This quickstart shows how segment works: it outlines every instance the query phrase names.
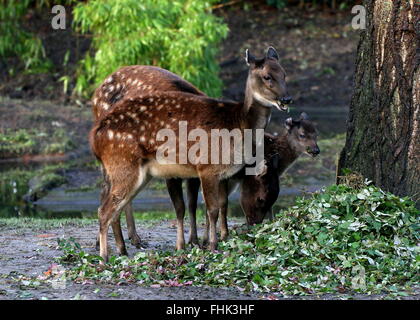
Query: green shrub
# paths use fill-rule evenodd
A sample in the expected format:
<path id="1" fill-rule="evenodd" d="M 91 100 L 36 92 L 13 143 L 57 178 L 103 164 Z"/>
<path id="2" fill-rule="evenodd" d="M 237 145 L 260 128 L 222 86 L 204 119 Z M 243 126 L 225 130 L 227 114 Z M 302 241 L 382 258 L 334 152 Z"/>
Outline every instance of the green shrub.
<path id="1" fill-rule="evenodd" d="M 81 63 L 76 86 L 76 92 L 80 94 L 91 93 L 92 89 L 102 82 L 104 78 L 121 66 L 138 64 L 157 65 L 180 75 L 210 95 L 219 97 L 221 93 L 221 81 L 218 77 L 219 68 L 215 58 L 218 51 L 218 44 L 227 34 L 228 28 L 219 18 L 211 14 L 210 5 L 216 0 L 180 0 L 176 1 L 166 0 L 109 0 L 105 1 L 93 0 L 86 3 L 80 3 L 73 9 L 75 26 L 83 33 L 92 33 L 94 53 L 88 54 Z"/>
<path id="2" fill-rule="evenodd" d="M 11 157 L 22 154 L 29 153 L 33 152 L 36 144 L 33 135 L 25 129 L 20 129 L 16 131 L 7 130 L 3 133 L 0 132 L 0 158 L 6 158 Z"/>
<path id="3" fill-rule="evenodd" d="M 285 7 L 287 4 L 288 0 L 266 0 L 267 4 L 271 6 L 273 6 L 279 9 Z"/>
<path id="4" fill-rule="evenodd" d="M 39 38 L 32 34 L 22 29 L 21 20 L 27 11 L 31 1 L 30 0 L 12 1 L 2 0 L 4 1 L 0 1 L 0 32 L 1 36 L 0 45 L 0 57 L 18 56 L 24 63 L 26 69 L 41 67 L 44 63 L 45 55 L 45 51 Z"/>
<path id="5" fill-rule="evenodd" d="M 46 8 L 50 8 L 54 5 L 58 4 L 69 5 L 75 0 L 59 0 L 55 1 L 45 0 L 21 0 L 17 1 L 11 0 L 0 0 L 0 57 L 5 58 L 17 56 L 18 57 L 27 73 L 44 73 L 50 71 L 52 67 L 52 63 L 47 57 L 41 39 L 34 34 L 24 29 L 22 21 L 30 8 L 34 8 L 36 10 L 40 10 Z"/>

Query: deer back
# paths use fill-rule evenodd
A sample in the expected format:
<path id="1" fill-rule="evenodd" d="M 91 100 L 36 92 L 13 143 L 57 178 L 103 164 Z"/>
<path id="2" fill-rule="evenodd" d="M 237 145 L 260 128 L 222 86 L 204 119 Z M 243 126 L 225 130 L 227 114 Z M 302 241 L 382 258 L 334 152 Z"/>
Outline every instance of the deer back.
<path id="1" fill-rule="evenodd" d="M 154 92 L 176 91 L 180 91 L 198 95 L 206 95 L 188 82 L 177 75 L 171 72 L 161 68 L 152 66 L 135 65 L 123 67 L 118 70 L 105 79 L 101 85 L 96 89 L 92 98 L 92 109 L 95 120 L 99 119 L 102 115 L 109 112 L 117 102 L 128 96 L 150 94 Z"/>

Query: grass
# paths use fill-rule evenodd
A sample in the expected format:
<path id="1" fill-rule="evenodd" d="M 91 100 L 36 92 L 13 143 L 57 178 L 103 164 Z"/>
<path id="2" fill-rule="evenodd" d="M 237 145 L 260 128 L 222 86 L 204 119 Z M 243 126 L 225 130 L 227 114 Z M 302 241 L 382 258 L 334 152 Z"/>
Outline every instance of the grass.
<path id="1" fill-rule="evenodd" d="M 21 229 L 40 230 L 44 230 L 53 229 L 71 226 L 74 227 L 82 227 L 94 224 L 98 224 L 96 219 L 85 219 L 87 218 L 77 219 L 68 218 L 62 219 L 47 219 L 27 217 L 22 218 L 0 218 L 0 228 L 3 230 L 10 229 L 14 229 L 16 230 Z"/>
<path id="2" fill-rule="evenodd" d="M 18 157 L 29 154 L 29 155 L 48 154 L 59 154 L 67 152 L 75 148 L 72 137 L 72 134 L 61 128 L 53 128 L 48 130 L 32 128 L 33 129 L 21 129 L 17 130 L 7 129 L 0 133 L 0 158 L 11 158 Z"/>

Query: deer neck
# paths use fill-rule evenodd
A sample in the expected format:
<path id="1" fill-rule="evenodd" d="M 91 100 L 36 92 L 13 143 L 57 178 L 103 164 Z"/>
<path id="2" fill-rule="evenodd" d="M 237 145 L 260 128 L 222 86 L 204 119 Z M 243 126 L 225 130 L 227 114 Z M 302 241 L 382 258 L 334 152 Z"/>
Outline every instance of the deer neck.
<path id="1" fill-rule="evenodd" d="M 300 153 L 296 152 L 292 147 L 290 142 L 289 141 L 289 134 L 284 135 L 277 139 L 279 140 L 278 141 L 276 147 L 277 151 L 276 149 L 279 159 L 278 168 L 278 172 L 279 176 L 285 172 L 297 159 L 300 155 Z"/>
<path id="2" fill-rule="evenodd" d="M 271 115 L 271 107 L 264 105 L 261 100 L 257 99 L 252 89 L 249 81 L 247 81 L 245 94 L 245 98 L 243 108 L 244 113 L 248 123 L 248 127 L 252 129 L 265 129 L 270 121 Z"/>

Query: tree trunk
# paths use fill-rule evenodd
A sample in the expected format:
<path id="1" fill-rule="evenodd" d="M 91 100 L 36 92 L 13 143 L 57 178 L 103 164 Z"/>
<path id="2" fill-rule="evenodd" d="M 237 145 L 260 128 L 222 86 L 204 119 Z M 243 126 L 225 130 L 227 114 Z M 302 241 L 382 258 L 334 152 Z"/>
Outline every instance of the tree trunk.
<path id="1" fill-rule="evenodd" d="M 364 5 L 367 11 L 366 28 L 361 33 L 356 64 L 355 83 L 347 126 L 347 135 L 345 147 L 341 153 L 338 165 L 338 177 L 347 169 L 356 172 L 373 181 L 375 185 L 400 196 L 411 196 L 419 206 L 420 192 L 420 133 L 419 129 L 420 87 L 419 59 L 420 25 L 420 0 L 365 0 Z"/>

